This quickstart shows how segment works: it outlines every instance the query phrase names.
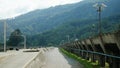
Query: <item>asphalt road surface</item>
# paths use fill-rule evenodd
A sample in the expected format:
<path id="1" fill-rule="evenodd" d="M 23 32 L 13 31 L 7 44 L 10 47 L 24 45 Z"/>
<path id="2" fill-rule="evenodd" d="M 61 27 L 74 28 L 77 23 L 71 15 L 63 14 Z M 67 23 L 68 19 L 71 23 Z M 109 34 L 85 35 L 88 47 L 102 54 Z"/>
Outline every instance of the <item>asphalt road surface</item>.
<path id="1" fill-rule="evenodd" d="M 27 63 L 32 59 L 39 53 L 37 52 L 30 52 L 16 51 L 9 51 L 11 52 L 1 53 L 0 54 L 0 68 L 23 68 L 24 66 L 25 64 L 26 66 L 26 62 Z"/>
<path id="2" fill-rule="evenodd" d="M 23 52 L 22 50 L 18 51 L 14 51 L 6 52 L 7 53 L 3 52 L 4 53 L 0 52 L 0 68 L 24 68 L 28 63 L 29 65 L 29 62 L 35 58 L 39 53 L 40 55 L 39 54 L 40 62 L 36 64 L 39 65 L 40 68 L 83 68 L 83 66 L 78 62 L 73 59 L 68 57 L 60 52 L 58 48 L 52 47 L 49 48 L 42 48 L 41 47 L 40 52 Z M 36 68 L 35 66 L 33 67 L 29 67 L 32 68 Z"/>
<path id="3" fill-rule="evenodd" d="M 83 68 L 83 66 L 78 62 L 73 59 L 68 57 L 60 52 L 58 48 L 55 48 L 51 49 L 45 52 L 44 54 L 45 60 L 44 65 L 40 68 Z"/>

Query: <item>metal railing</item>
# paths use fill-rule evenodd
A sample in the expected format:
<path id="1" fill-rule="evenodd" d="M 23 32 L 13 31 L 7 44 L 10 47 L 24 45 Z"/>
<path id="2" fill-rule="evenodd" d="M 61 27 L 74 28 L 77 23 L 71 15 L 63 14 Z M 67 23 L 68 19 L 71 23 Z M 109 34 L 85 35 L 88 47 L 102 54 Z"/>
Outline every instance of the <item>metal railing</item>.
<path id="1" fill-rule="evenodd" d="M 70 49 L 79 51 L 89 53 L 100 55 L 103 55 L 104 56 L 113 58 L 120 59 L 120 56 L 116 56 L 103 53 L 91 51 L 78 49 L 74 48 L 68 48 Z"/>

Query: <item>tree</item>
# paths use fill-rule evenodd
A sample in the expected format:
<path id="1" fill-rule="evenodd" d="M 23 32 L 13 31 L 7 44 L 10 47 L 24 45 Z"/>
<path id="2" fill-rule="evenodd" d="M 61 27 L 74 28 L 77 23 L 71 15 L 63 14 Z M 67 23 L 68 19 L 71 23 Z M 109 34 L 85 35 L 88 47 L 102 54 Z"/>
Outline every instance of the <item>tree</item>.
<path id="1" fill-rule="evenodd" d="M 16 46 L 22 42 L 23 40 L 22 34 L 20 30 L 18 29 L 16 29 L 16 30 L 12 32 L 7 43 L 9 44 L 7 45 Z"/>

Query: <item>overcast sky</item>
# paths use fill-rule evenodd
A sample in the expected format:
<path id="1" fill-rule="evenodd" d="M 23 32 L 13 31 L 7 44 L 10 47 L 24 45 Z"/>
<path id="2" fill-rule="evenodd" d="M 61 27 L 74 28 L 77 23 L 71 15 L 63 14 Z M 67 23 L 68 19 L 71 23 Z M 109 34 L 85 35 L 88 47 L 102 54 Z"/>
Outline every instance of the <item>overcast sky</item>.
<path id="1" fill-rule="evenodd" d="M 27 12 L 37 9 L 41 9 L 46 8 L 53 6 L 66 4 L 79 2 L 82 0 L 0 0 L 0 19 L 9 18 L 14 17 Z"/>

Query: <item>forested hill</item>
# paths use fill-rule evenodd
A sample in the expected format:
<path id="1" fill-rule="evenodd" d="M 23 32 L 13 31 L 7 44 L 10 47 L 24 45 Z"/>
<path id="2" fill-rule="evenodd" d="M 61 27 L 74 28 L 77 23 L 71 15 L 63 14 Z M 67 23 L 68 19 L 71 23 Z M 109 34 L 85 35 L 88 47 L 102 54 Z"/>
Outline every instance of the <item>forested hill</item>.
<path id="1" fill-rule="evenodd" d="M 8 32 L 13 29 L 19 28 L 20 29 L 27 34 L 31 35 L 31 34 L 33 35 L 38 34 L 42 32 L 44 32 L 48 30 L 50 30 L 54 28 L 57 28 L 58 26 L 71 20 L 76 20 L 81 19 L 79 20 L 92 19 L 97 18 L 97 14 L 96 10 L 93 6 L 96 2 L 101 1 L 99 2 L 104 2 L 107 6 L 104 10 L 103 8 L 102 17 L 106 17 L 119 14 L 120 11 L 119 6 L 120 0 L 84 0 L 81 2 L 73 4 L 61 5 L 53 7 L 52 7 L 45 9 L 41 9 L 30 12 L 26 14 L 24 14 L 15 18 L 15 19 L 8 20 L 7 22 L 8 26 L 13 28 L 8 28 Z M 2 29 L 1 27 L 0 32 Z"/>
<path id="2" fill-rule="evenodd" d="M 44 32 L 41 34 L 36 35 L 34 36 L 28 37 L 29 41 L 28 42 L 29 45 L 33 44 L 36 45 L 56 45 L 54 44 L 58 45 L 62 42 L 63 43 L 64 41 L 64 43 L 68 42 L 67 36 L 69 35 L 70 39 L 70 41 L 74 41 L 76 39 L 83 39 L 94 36 L 98 35 L 98 20 L 94 19 L 90 19 L 86 20 L 74 20 L 67 22 L 66 23 L 62 25 L 57 28 L 50 31 Z M 118 30 L 120 30 L 120 14 L 118 15 L 110 16 L 106 18 L 102 19 L 102 33 L 114 32 Z M 94 27 L 93 25 L 94 23 Z"/>
<path id="3" fill-rule="evenodd" d="M 35 45 L 46 45 L 50 43 L 57 44 L 62 40 L 64 40 L 66 39 L 65 35 L 69 34 L 72 38 L 73 35 L 79 38 L 82 37 L 88 36 L 89 34 L 90 29 L 89 29 L 93 23 L 96 24 L 98 23 L 97 18 L 98 20 L 98 14 L 96 10 L 93 6 L 93 5 L 99 1 L 100 2 L 102 2 L 107 5 L 107 7 L 103 9 L 102 14 L 102 20 L 105 20 L 102 22 L 106 22 L 107 24 L 105 27 L 107 32 L 107 28 L 108 30 L 112 30 L 110 26 L 106 26 L 109 25 L 114 26 L 113 23 L 115 23 L 119 24 L 120 14 L 119 3 L 120 5 L 120 0 L 83 0 L 82 2 L 71 4 L 55 6 L 56 7 L 52 7 L 45 9 L 39 9 L 22 15 L 14 18 L 15 19 L 7 19 L 7 33 L 9 33 L 10 34 L 12 30 L 17 29 L 17 28 L 21 30 L 21 31 L 27 35 L 31 36 L 32 34 L 32 37 L 29 37 L 28 42 L 33 43 Z M 2 38 L 3 36 L 3 24 L 0 23 L 0 34 Z M 112 24 L 109 24 L 107 23 L 111 23 Z M 2 39 L 0 38 L 0 39 L 1 41 Z M 0 22 L 2 22 L 1 20 Z M 96 27 L 97 28 L 97 24 Z M 97 31 L 97 29 L 95 30 Z"/>

